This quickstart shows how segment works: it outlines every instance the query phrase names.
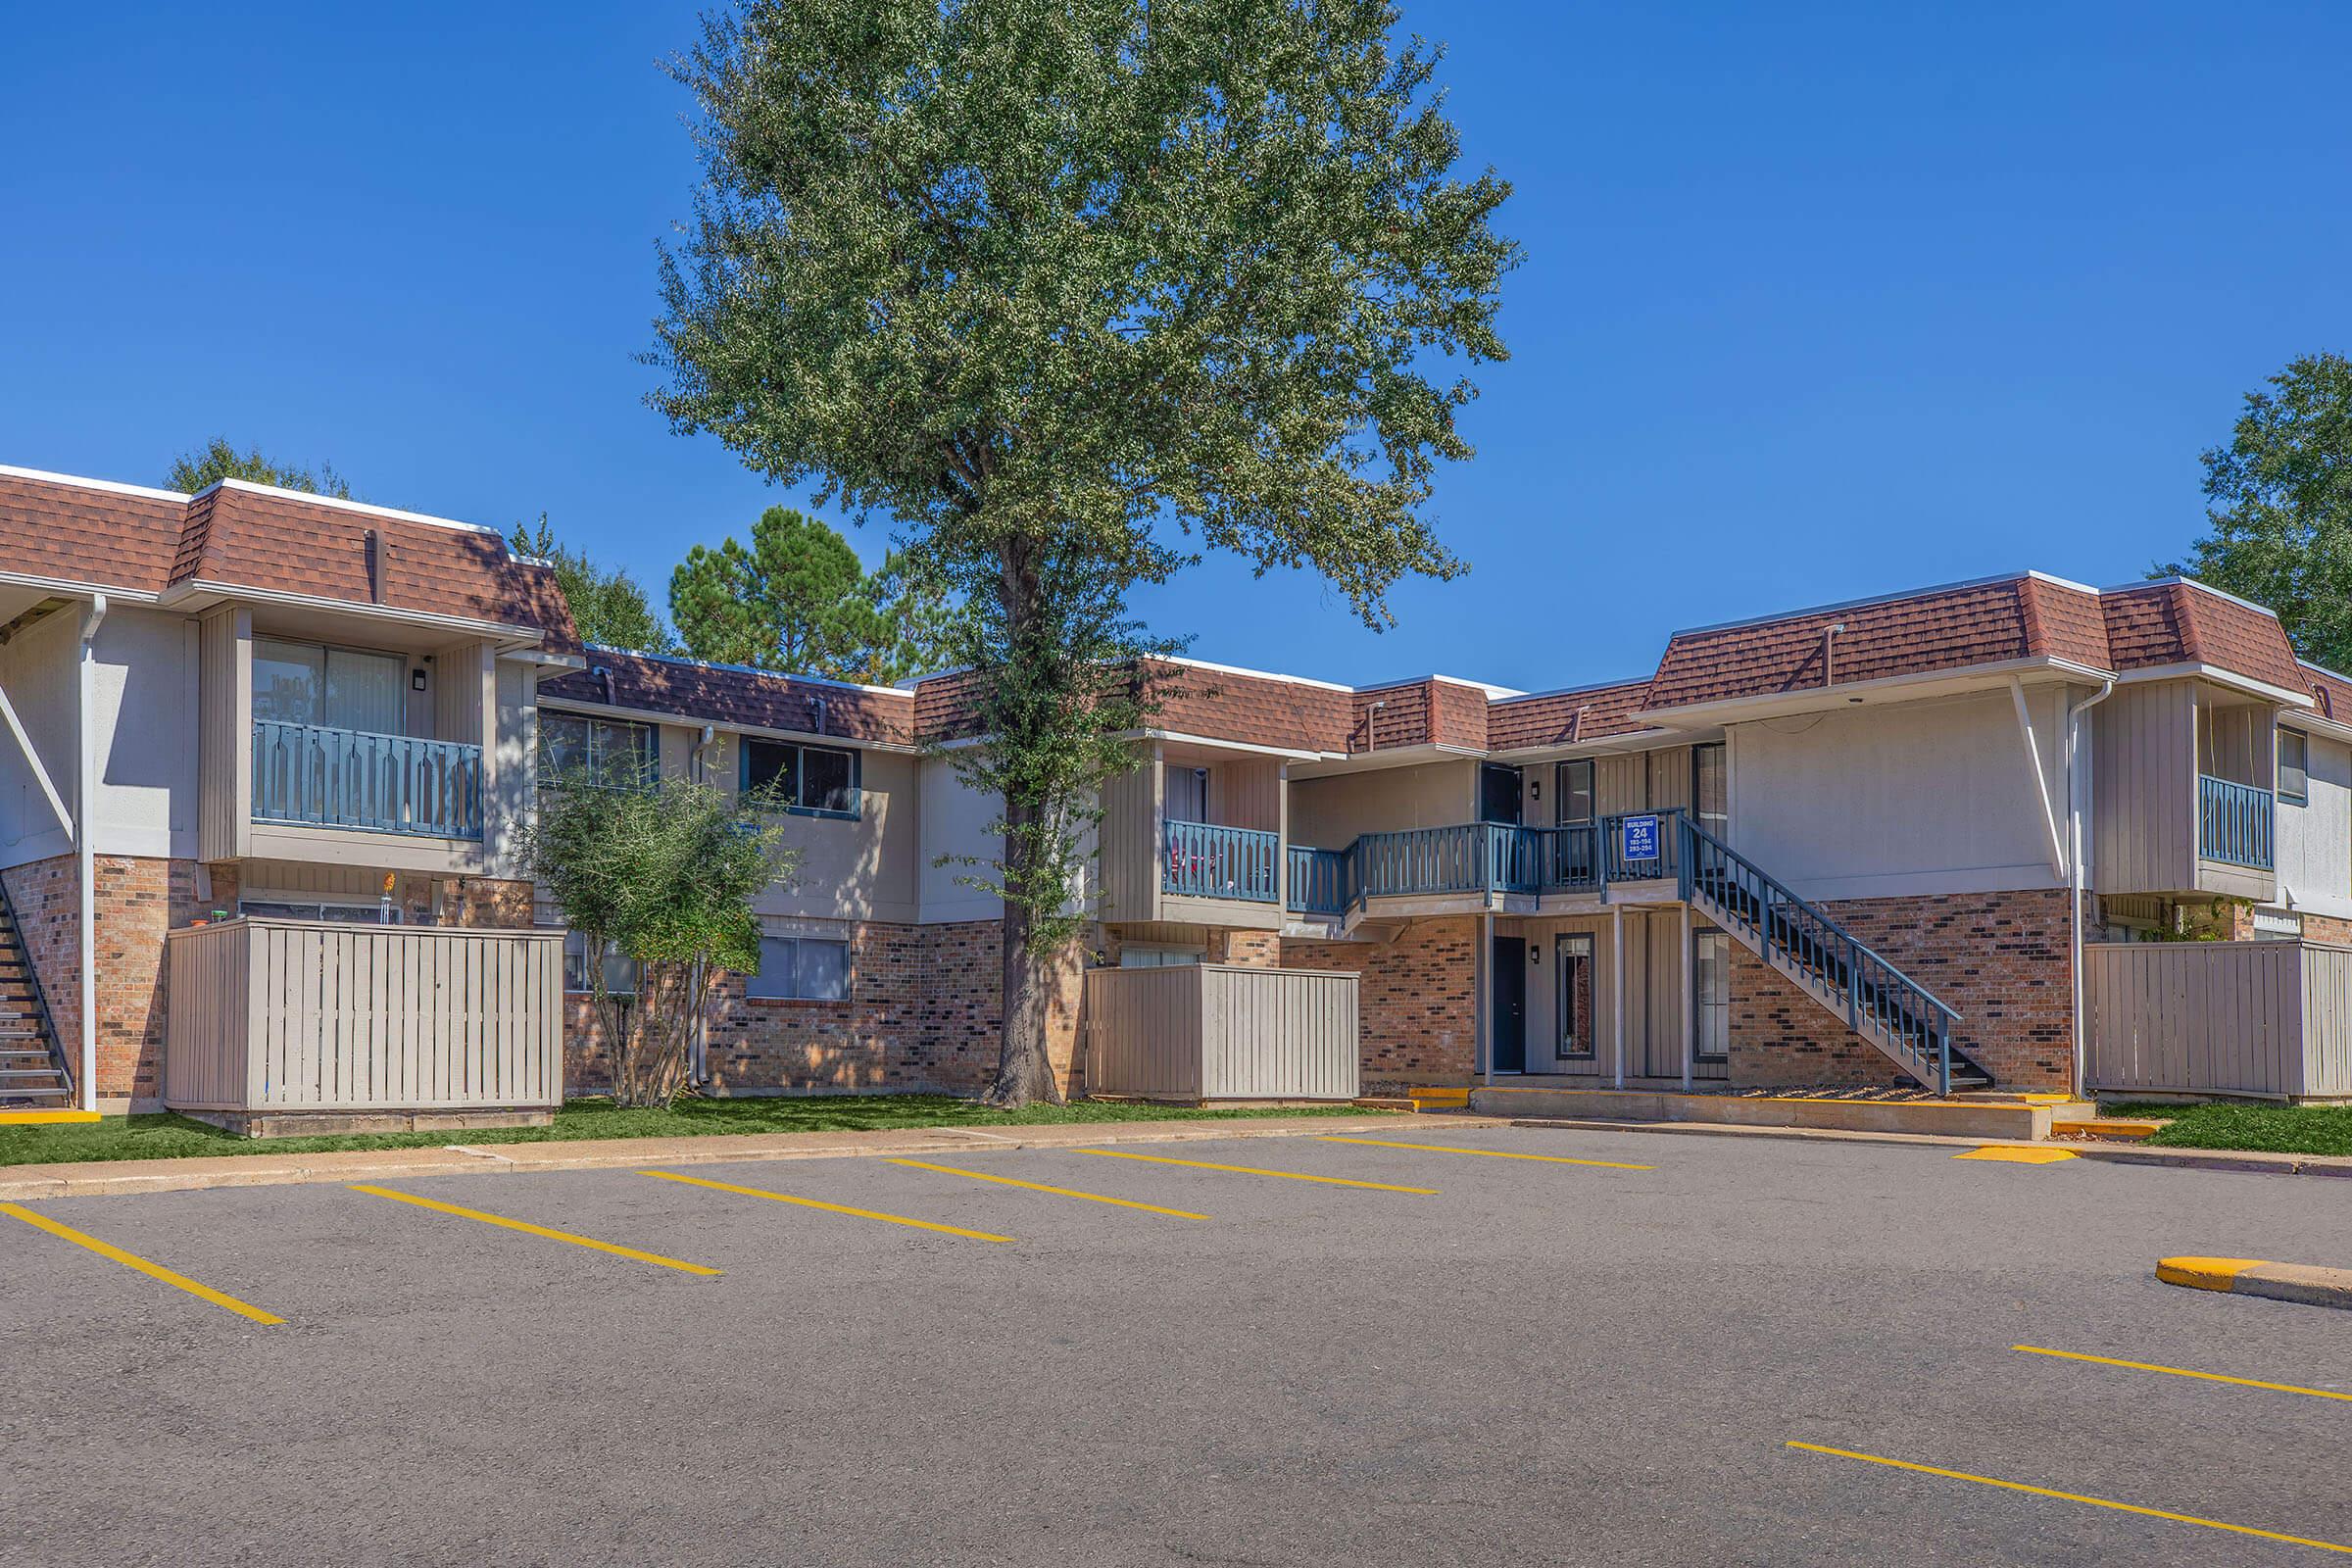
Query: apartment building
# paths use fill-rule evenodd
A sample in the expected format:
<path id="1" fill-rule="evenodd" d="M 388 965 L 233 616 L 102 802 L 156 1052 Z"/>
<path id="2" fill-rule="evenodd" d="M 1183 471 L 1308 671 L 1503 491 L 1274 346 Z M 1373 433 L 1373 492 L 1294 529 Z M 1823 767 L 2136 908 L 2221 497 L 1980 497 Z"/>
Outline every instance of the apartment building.
<path id="1" fill-rule="evenodd" d="M 1103 806 L 1084 899 L 1095 919 L 1055 1012 L 1056 1054 L 1081 1089 L 1077 967 L 1220 963 L 1355 974 L 1366 1087 L 1465 1083 L 1498 1077 L 1649 1087 L 1879 1085 L 2063 1091 L 2081 1085 L 2083 948 L 2187 931 L 2333 944 L 2352 938 L 2352 680 L 2298 661 L 2270 612 L 2186 580 L 2100 590 L 2027 571 L 1676 632 L 1647 671 L 1604 684 L 1528 694 L 1445 675 L 1355 686 L 1188 662 Z M 759 970 L 721 978 L 697 1069 L 713 1093 L 980 1086 L 996 1054 L 1002 911 L 959 861 L 988 855 L 992 803 L 966 791 L 934 742 L 969 730 L 966 677 L 882 689 L 581 646 L 548 570 L 472 525 L 229 481 L 194 496 L 0 467 L 0 1098 L 149 1106 L 163 1097 L 169 930 L 233 920 L 520 932 L 562 920 L 525 881 L 514 851 L 542 768 L 588 760 L 783 791 L 798 870 L 764 895 Z M 628 965 L 568 938 L 564 1084 L 595 1088 L 604 1056 L 578 992 L 590 962 L 625 987 Z"/>

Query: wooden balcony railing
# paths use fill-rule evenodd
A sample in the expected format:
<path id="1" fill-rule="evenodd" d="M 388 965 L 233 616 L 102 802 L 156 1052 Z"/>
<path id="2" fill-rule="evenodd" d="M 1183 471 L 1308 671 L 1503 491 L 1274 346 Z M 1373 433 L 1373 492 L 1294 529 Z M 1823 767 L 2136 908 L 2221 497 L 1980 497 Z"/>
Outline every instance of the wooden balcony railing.
<path id="1" fill-rule="evenodd" d="M 479 840 L 484 836 L 480 746 L 262 719 L 252 731 L 252 815 L 255 820 L 302 823 L 387 833 Z"/>
<path id="2" fill-rule="evenodd" d="M 1162 891 L 1174 895 L 1269 903 L 1276 901 L 1280 844 L 1277 833 L 1170 819 L 1163 822 Z"/>
<path id="3" fill-rule="evenodd" d="M 2273 791 L 2202 774 L 2199 779 L 2199 854 L 2203 858 L 2253 869 L 2269 870 L 2275 867 L 2274 837 L 2276 810 Z"/>

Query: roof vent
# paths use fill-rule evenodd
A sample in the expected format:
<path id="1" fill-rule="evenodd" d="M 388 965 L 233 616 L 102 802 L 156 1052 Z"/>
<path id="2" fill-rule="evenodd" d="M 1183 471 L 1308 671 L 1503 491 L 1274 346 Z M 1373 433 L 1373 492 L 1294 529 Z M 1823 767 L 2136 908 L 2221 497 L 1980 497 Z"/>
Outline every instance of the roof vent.
<path id="1" fill-rule="evenodd" d="M 610 667 L 599 665 L 590 670 L 591 677 L 597 682 L 603 694 L 603 700 L 609 706 L 618 706 L 616 698 L 613 674 Z"/>
<path id="2" fill-rule="evenodd" d="M 376 528 L 365 529 L 365 549 L 371 604 L 383 605 L 387 599 L 387 582 L 390 561 L 390 543 Z"/>

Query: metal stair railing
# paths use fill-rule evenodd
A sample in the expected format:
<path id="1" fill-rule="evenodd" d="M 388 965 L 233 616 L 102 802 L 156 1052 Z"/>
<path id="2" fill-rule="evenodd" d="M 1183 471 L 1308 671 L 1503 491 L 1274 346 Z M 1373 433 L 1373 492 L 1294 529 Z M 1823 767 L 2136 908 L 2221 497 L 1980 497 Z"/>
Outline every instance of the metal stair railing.
<path id="1" fill-rule="evenodd" d="M 24 969 L 26 985 L 49 1056 L 70 1101 L 77 1101 L 75 1077 L 77 1063 L 70 1060 L 60 1035 L 22 924 L 7 891 L 4 877 L 0 879 L 0 918 L 4 918 L 8 933 L 8 943 Z"/>
<path id="2" fill-rule="evenodd" d="M 1768 961 L 1777 960 L 1804 974 L 1823 991 L 1841 998 L 1848 1026 L 1861 1034 L 1867 1025 L 1885 1038 L 1896 1059 L 1917 1077 L 1932 1076 L 1938 1095 L 1951 1093 L 1952 1034 L 1958 1013 L 1821 910 L 1686 816 L 1679 823 L 1681 894 L 1686 902 L 1703 898 L 1720 922 L 1741 926 Z"/>

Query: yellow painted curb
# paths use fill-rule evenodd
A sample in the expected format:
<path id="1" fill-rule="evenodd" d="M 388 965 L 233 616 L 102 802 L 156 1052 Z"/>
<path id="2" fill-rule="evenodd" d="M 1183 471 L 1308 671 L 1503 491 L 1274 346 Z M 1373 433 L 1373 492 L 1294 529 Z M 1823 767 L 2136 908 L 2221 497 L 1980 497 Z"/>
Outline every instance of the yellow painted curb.
<path id="1" fill-rule="evenodd" d="M 1987 1146 L 1958 1153 L 1953 1158 L 2038 1165 L 2055 1163 L 2079 1157 L 2074 1152 L 2040 1147 Z"/>
<path id="2" fill-rule="evenodd" d="M 2157 1278 L 2164 1283 L 2189 1288 L 2227 1293 L 2233 1290 L 2236 1278 L 2247 1270 L 2263 1266 L 2263 1260 L 2242 1258 L 2184 1256 L 2162 1259 L 2157 1266 Z"/>
<path id="3" fill-rule="evenodd" d="M 48 1109 L 34 1110 L 0 1111 L 0 1125 L 32 1125 L 95 1123 L 101 1119 L 100 1113 L 92 1110 Z"/>

